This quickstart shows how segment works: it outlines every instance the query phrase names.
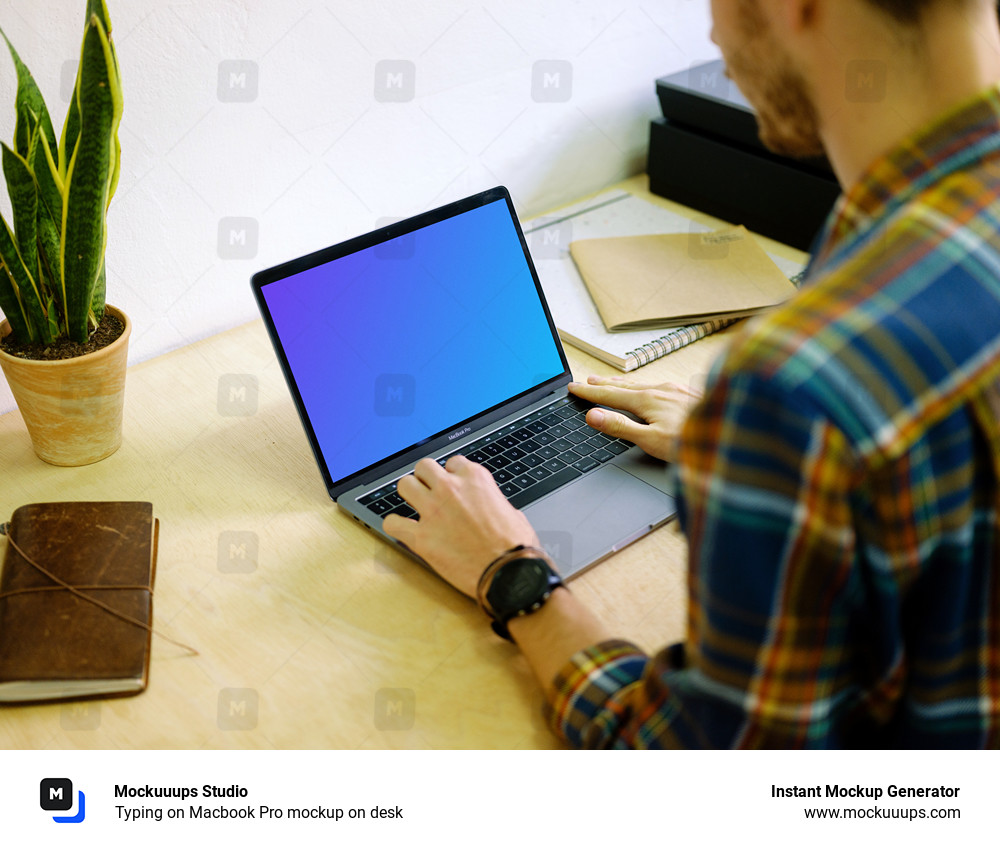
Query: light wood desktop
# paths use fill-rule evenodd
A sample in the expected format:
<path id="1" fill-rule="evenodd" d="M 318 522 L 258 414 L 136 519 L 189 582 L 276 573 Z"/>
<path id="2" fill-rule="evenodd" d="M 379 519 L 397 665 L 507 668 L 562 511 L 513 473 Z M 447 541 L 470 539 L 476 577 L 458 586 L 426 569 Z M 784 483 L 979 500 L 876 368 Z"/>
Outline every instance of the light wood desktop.
<path id="1" fill-rule="evenodd" d="M 149 689 L 138 697 L 103 701 L 0 708 L 0 748 L 510 748 L 559 746 L 542 720 L 542 696 L 515 648 L 495 637 L 477 607 L 420 566 L 383 544 L 337 509 L 326 494 L 263 325 L 259 320 L 129 369 L 123 446 L 115 455 L 89 468 L 54 468 L 37 459 L 17 411 L 0 417 L 0 520 L 24 503 L 63 500 L 150 500 L 161 523 L 154 605 L 156 630 L 198 650 L 197 657 L 154 635 Z M 651 651 L 683 637 L 685 542 L 674 521 L 572 581 L 572 589 L 621 635 Z M 633 380 L 698 383 L 728 340 L 722 332 L 631 373 Z M 615 372 L 609 366 L 566 346 L 575 377 Z M 634 178 L 621 186 L 669 206 L 646 192 L 645 178 Z M 766 247 L 801 261 L 802 254 L 765 240 Z M 718 226 L 715 220 L 685 209 L 694 218 Z M 0 559 L 7 544 L 0 536 Z"/>

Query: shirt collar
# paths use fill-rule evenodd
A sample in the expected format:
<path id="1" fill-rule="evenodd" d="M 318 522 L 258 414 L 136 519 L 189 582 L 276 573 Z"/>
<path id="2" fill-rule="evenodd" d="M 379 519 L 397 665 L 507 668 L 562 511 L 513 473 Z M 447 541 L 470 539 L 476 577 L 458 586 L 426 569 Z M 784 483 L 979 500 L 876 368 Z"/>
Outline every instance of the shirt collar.
<path id="1" fill-rule="evenodd" d="M 874 223 L 885 219 L 929 185 L 936 183 L 949 174 L 966 168 L 1000 149 L 1000 87 L 994 86 L 955 107 L 929 125 L 904 140 L 874 162 L 849 191 L 840 197 L 816 243 L 810 268 L 826 265 L 839 248 L 851 243 Z"/>

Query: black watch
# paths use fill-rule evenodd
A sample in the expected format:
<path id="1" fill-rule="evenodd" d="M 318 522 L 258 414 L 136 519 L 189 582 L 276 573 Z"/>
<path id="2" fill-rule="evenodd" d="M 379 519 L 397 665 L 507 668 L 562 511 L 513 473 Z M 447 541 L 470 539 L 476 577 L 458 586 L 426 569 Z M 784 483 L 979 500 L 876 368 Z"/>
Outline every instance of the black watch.
<path id="1" fill-rule="evenodd" d="M 563 586 L 562 580 L 543 551 L 529 547 L 519 546 L 500 557 L 489 566 L 481 578 L 478 596 L 481 606 L 491 619 L 493 630 L 503 639 L 512 640 L 507 624 L 513 618 L 531 613 L 542 607 L 556 588 Z"/>

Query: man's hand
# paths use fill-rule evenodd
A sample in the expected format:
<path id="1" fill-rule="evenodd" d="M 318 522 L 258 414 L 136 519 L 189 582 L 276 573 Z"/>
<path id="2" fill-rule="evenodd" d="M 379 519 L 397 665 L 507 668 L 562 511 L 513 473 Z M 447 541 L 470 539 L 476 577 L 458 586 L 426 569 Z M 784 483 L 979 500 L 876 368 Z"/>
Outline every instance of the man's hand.
<path id="1" fill-rule="evenodd" d="M 600 378 L 591 376 L 587 384 L 571 383 L 569 388 L 572 393 L 588 401 L 627 411 L 641 418 L 643 422 L 636 422 L 621 413 L 599 409 L 589 410 L 586 422 L 592 427 L 606 434 L 633 442 L 650 455 L 672 463 L 676 457 L 678 434 L 690 408 L 702 397 L 700 392 L 688 386 L 669 383 L 654 385 L 632 382 L 622 378 Z"/>
<path id="2" fill-rule="evenodd" d="M 524 515 L 509 504 L 490 474 L 484 467 L 461 456 L 449 458 L 445 469 L 431 459 L 420 460 L 412 473 L 398 482 L 398 493 L 419 515 L 419 521 L 392 515 L 385 517 L 383 531 L 398 540 L 426 561 L 446 580 L 466 595 L 475 598 L 477 583 L 484 570 L 497 556 L 518 545 L 539 546 L 537 535 Z"/>

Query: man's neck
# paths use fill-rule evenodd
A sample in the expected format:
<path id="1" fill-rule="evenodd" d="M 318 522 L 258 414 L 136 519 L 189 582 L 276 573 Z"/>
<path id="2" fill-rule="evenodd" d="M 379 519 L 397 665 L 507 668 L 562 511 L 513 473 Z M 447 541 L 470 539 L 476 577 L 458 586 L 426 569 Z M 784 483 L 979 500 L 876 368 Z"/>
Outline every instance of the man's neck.
<path id="1" fill-rule="evenodd" d="M 922 28 L 913 32 L 913 43 L 903 43 L 857 19 L 851 20 L 842 15 L 831 20 L 831 25 L 838 28 L 824 46 L 825 57 L 815 65 L 814 86 L 822 139 L 841 185 L 848 190 L 877 159 L 913 133 L 926 126 L 952 108 L 1000 80 L 1000 34 L 994 9 L 983 4 L 970 4 L 968 14 L 957 13 L 946 3 L 929 12 Z M 852 44 L 851 50 L 839 49 L 838 44 Z"/>

